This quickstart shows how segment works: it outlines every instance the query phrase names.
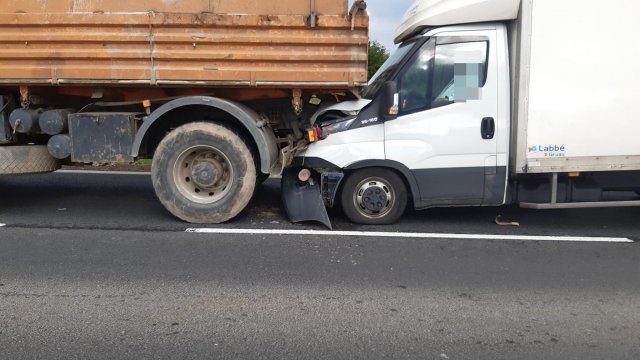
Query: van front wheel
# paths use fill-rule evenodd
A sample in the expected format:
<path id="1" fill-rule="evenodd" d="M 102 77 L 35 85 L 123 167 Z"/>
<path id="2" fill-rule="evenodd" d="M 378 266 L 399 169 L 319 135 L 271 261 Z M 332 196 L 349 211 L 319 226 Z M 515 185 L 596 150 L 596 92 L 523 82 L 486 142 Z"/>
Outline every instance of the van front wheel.
<path id="1" fill-rule="evenodd" d="M 407 189 L 402 179 L 394 172 L 390 170 L 377 168 L 359 170 L 350 175 L 346 180 L 343 186 L 341 196 L 341 202 L 344 213 L 354 223 L 369 225 L 383 225 L 395 223 L 404 213 L 407 205 Z"/>

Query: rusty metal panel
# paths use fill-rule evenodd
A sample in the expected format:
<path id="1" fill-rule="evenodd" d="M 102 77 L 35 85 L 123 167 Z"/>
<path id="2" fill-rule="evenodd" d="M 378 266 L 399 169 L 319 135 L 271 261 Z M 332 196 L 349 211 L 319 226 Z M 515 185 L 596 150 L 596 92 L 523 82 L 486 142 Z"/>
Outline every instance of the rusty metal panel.
<path id="1" fill-rule="evenodd" d="M 127 2 L 107 0 L 5 0 L 0 11 L 0 84 L 91 84 L 183 86 L 323 87 L 346 88 L 365 84 L 367 80 L 368 17 L 361 13 L 350 21 L 347 0 L 277 0 L 230 1 L 220 0 L 140 0 Z M 318 19 L 316 28 L 310 28 L 309 17 L 315 2 Z"/>
<path id="2" fill-rule="evenodd" d="M 2 0 L 2 12 L 11 13 L 73 13 L 141 12 L 194 13 L 235 14 L 258 15 L 270 14 L 285 15 L 309 15 L 312 4 L 311 0 L 213 0 L 143 0 L 127 1 L 105 0 Z M 348 0 L 317 0 L 315 5 L 317 13 L 321 15 L 347 15 L 348 10 L 347 5 Z"/>

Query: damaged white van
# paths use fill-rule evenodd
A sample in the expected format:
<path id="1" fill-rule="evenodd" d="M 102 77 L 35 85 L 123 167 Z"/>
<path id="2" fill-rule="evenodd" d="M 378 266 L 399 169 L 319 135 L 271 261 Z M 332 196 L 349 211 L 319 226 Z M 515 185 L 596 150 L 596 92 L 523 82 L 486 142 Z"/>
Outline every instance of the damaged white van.
<path id="1" fill-rule="evenodd" d="M 494 206 L 517 203 L 525 207 L 541 209 L 640 205 L 640 53 L 640 43 L 637 39 L 637 16 L 640 12 L 640 3 L 621 0 L 605 2 L 570 0 L 556 2 L 537 0 L 420 0 L 411 6 L 397 32 L 396 41 L 400 46 L 361 93 L 362 99 L 322 108 L 313 116 L 308 147 L 296 154 L 295 166 L 283 176 L 283 196 L 288 214 L 293 222 L 312 220 L 331 226 L 325 207 L 340 205 L 351 222 L 364 224 L 387 224 L 398 221 L 408 204 L 418 209 L 442 206 Z"/>

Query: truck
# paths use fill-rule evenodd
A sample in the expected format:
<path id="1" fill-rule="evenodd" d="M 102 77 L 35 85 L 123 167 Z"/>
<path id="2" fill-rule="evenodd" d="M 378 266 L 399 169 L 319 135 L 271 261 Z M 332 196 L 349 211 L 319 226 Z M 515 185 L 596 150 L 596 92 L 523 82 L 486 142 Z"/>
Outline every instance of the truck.
<path id="1" fill-rule="evenodd" d="M 365 1 L 331 0 L 265 0 L 235 1 L 213 0 L 142 0 L 123 2 L 107 0 L 4 0 L 0 12 L 0 176 L 53 172 L 64 166 L 119 164 L 150 159 L 153 186 L 161 203 L 177 218 L 194 223 L 220 223 L 234 218 L 246 207 L 260 183 L 272 174 L 279 174 L 292 163 L 294 152 L 306 145 L 305 130 L 318 107 L 359 98 L 359 90 L 367 83 L 368 19 Z"/>
<path id="2" fill-rule="evenodd" d="M 361 98 L 322 107 L 312 116 L 311 144 L 297 152 L 294 161 L 298 169 L 289 171 L 283 180 L 286 206 L 294 220 L 312 220 L 330 224 L 325 208 L 308 208 L 313 199 L 321 198 L 326 207 L 340 206 L 351 221 L 363 224 L 389 224 L 399 219 L 408 204 L 417 209 L 460 206 L 498 206 L 512 204 L 535 209 L 640 206 L 640 117 L 636 108 L 640 97 L 640 45 L 636 33 L 640 3 L 626 0 L 596 1 L 566 0 L 558 2 L 538 0 L 418 0 L 409 9 L 398 28 L 395 39 L 399 47 L 360 93 Z"/>

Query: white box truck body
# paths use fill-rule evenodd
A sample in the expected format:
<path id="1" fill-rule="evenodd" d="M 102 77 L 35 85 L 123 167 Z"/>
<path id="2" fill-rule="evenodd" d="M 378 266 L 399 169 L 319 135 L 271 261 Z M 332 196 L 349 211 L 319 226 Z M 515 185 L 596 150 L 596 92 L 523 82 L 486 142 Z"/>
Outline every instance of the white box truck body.
<path id="1" fill-rule="evenodd" d="M 510 39 L 514 94 L 513 124 L 515 137 L 511 154 L 513 171 L 520 173 L 553 172 L 578 172 L 640 169 L 640 116 L 637 111 L 640 94 L 640 46 L 637 40 L 637 16 L 640 12 L 640 3 L 633 1 L 591 2 L 571 1 L 554 2 L 529 0 L 523 2 L 519 21 L 515 23 Z"/>
<path id="2" fill-rule="evenodd" d="M 640 116 L 637 110 L 640 99 L 640 43 L 636 38 L 640 3 L 627 0 L 614 0 L 609 2 L 569 0 L 558 2 L 539 0 L 419 0 L 412 5 L 398 29 L 396 40 L 400 47 L 362 92 L 363 100 L 340 104 L 320 110 L 313 119 L 318 139 L 296 157 L 299 166 L 316 170 L 326 206 L 340 203 L 349 219 L 359 223 L 380 224 L 397 221 L 409 199 L 417 209 L 441 206 L 486 206 L 513 203 L 535 208 L 551 208 L 640 205 L 636 194 L 640 191 Z"/>

